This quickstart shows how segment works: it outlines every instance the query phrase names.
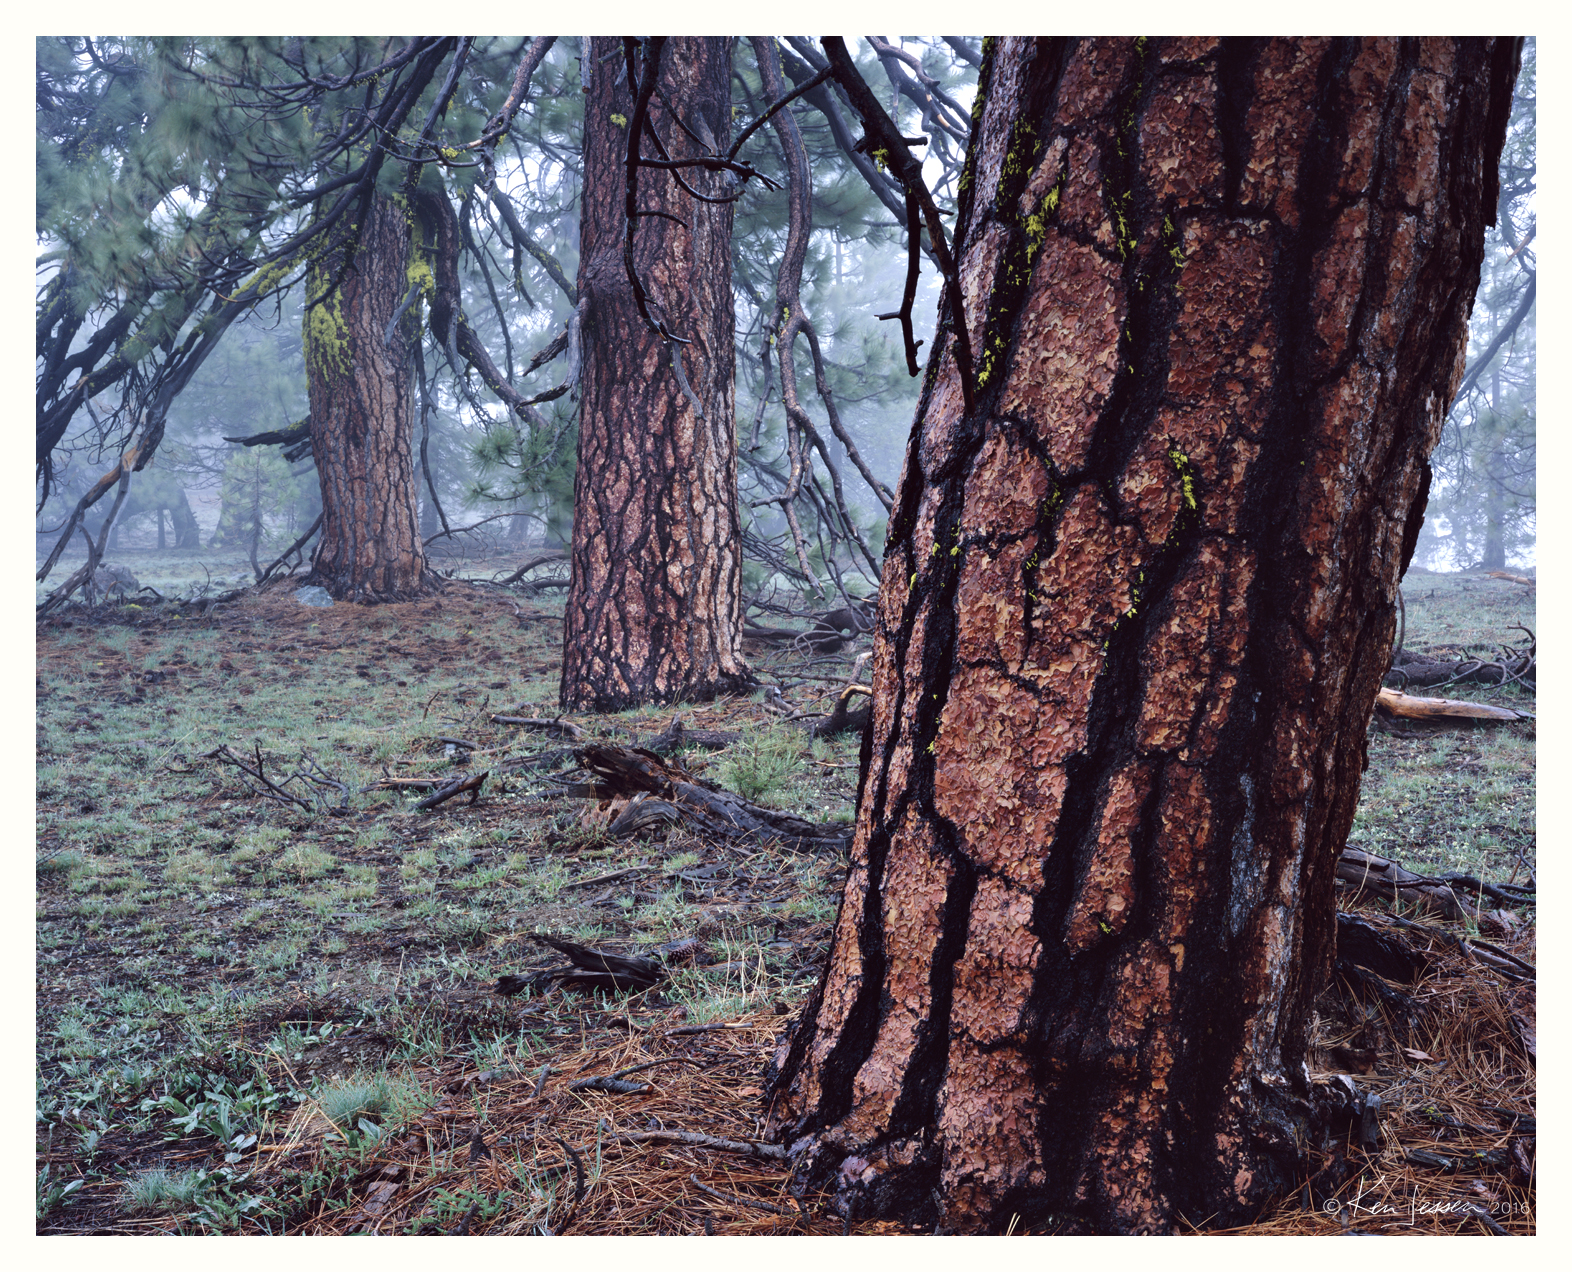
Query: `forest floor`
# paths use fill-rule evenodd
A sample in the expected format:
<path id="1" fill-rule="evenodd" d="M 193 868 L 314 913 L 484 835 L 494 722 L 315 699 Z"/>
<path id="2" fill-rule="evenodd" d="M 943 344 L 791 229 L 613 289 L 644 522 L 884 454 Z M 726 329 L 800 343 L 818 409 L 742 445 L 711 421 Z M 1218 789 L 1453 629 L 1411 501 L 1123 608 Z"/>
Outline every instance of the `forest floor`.
<path id="1" fill-rule="evenodd" d="M 556 718 L 562 602 L 457 580 L 431 599 L 401 605 L 305 607 L 286 579 L 218 605 L 120 605 L 60 610 L 37 626 L 37 1230 L 42 1233 L 869 1233 L 905 1231 L 895 1222 L 844 1223 L 812 1198 L 791 1198 L 780 1162 L 678 1138 L 676 1133 L 756 1141 L 761 1078 L 778 1036 L 822 968 L 844 870 L 839 856 L 701 839 L 680 828 L 616 840 L 550 775 L 574 768 L 567 740 L 491 717 Z M 1435 962 L 1413 994 L 1420 1017 L 1330 999 L 1317 1038 L 1316 1065 L 1384 1095 L 1385 1139 L 1379 1152 L 1334 1154 L 1314 1181 L 1250 1231 L 1533 1231 L 1533 984 L 1485 974 L 1450 937 L 1480 938 L 1480 929 L 1422 916 Z M 1525 724 L 1370 735 L 1370 767 L 1350 844 L 1424 873 L 1459 870 L 1495 883 L 1530 879 L 1535 859 L 1535 729 Z M 686 728 L 739 733 L 724 750 L 683 752 L 683 765 L 752 800 L 820 822 L 853 818 L 857 738 L 818 741 L 755 694 L 680 711 Z M 1534 621 L 1534 589 L 1482 576 L 1411 574 L 1405 584 L 1408 647 L 1491 649 Z M 630 953 L 675 946 L 669 978 L 644 994 L 493 993 L 499 975 L 530 976 L 563 960 L 530 938 L 536 931 Z M 819 657 L 748 644 L 751 666 L 801 713 L 827 712 L 868 638 Z M 588 737 L 637 746 L 665 730 L 674 711 L 569 717 Z M 490 773 L 482 791 L 418 812 L 418 793 L 362 789 L 388 777 L 440 780 L 465 771 Z M 1533 909 L 1491 943 L 1533 961 Z M 261 796 L 233 759 L 261 769 L 302 800 L 306 808 Z M 1449 686 L 1446 696 L 1496 698 L 1532 712 L 1529 693 Z M 584 1090 L 582 1080 L 622 1073 L 642 1090 Z"/>

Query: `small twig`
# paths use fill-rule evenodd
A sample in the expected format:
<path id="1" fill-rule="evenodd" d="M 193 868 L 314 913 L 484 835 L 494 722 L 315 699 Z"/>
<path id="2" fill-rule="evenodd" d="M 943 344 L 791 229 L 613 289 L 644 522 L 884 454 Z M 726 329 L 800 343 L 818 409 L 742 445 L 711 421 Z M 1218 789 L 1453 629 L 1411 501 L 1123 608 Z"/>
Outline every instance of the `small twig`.
<path id="1" fill-rule="evenodd" d="M 763 1201 L 735 1194 L 729 1194 L 711 1187 L 701 1182 L 696 1173 L 690 1173 L 690 1182 L 701 1191 L 722 1201 L 750 1206 L 768 1211 L 780 1215 L 791 1215 L 791 1211 Z"/>
<path id="2" fill-rule="evenodd" d="M 758 1159 L 777 1161 L 789 1160 L 785 1147 L 756 1141 L 730 1140 L 694 1132 L 662 1130 L 643 1132 L 609 1132 L 609 1137 L 620 1142 L 639 1143 L 670 1141 L 734 1153 Z"/>
<path id="3" fill-rule="evenodd" d="M 560 1145 L 573 1164 L 575 1175 L 575 1194 L 567 1215 L 556 1232 L 559 1236 L 566 1232 L 574 1217 L 577 1209 L 585 1194 L 585 1171 L 582 1159 L 577 1151 L 561 1137 L 552 1134 L 553 1139 Z"/>
<path id="4" fill-rule="evenodd" d="M 631 875 L 635 875 L 647 870 L 648 866 L 638 865 L 588 879 L 574 881 L 563 885 L 563 890 L 581 888 L 614 881 Z"/>
<path id="5" fill-rule="evenodd" d="M 622 1095 L 646 1092 L 651 1089 L 650 1084 L 624 1081 L 614 1076 L 603 1075 L 577 1080 L 569 1084 L 568 1089 L 574 1091 L 602 1091 Z"/>
<path id="6" fill-rule="evenodd" d="M 707 1024 L 684 1026 L 664 1031 L 662 1036 L 669 1037 L 698 1034 L 721 1030 L 738 1030 L 754 1028 L 749 1022 L 717 1022 Z"/>
<path id="7" fill-rule="evenodd" d="M 1473 1218 L 1477 1219 L 1489 1231 L 1494 1235 L 1503 1236 L 1508 1236 L 1512 1235 L 1509 1231 L 1492 1218 L 1483 1208 L 1472 1204 L 1466 1204 L 1461 1208 L 1462 1212 Z"/>
<path id="8" fill-rule="evenodd" d="M 548 1063 L 543 1065 L 534 1088 L 530 1097 L 531 1101 L 539 1097 L 544 1086 L 547 1078 L 551 1071 L 551 1065 Z"/>
<path id="9" fill-rule="evenodd" d="M 582 740 L 585 736 L 582 728 L 559 718 L 553 719 L 498 714 L 490 716 L 490 720 L 495 723 L 535 729 L 548 732 L 556 732 L 558 736 L 566 737 L 574 741 Z"/>
<path id="10" fill-rule="evenodd" d="M 682 1056 L 672 1056 L 651 1061 L 619 1070 L 609 1076 L 620 1081 L 630 1074 L 670 1063 L 698 1063 L 692 1057 Z"/>

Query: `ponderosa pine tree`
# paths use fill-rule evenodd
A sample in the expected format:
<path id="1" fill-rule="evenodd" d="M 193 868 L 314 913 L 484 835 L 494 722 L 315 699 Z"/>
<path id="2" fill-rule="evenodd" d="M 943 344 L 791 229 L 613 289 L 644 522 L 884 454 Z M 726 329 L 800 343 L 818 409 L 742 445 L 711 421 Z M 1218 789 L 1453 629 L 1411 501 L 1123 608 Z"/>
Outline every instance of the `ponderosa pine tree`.
<path id="1" fill-rule="evenodd" d="M 407 202 L 380 192 L 372 197 L 359 234 L 313 267 L 311 301 L 302 323 L 311 412 L 310 435 L 321 485 L 323 522 L 309 580 L 341 600 L 388 601 L 413 598 L 428 590 L 425 553 L 419 529 L 412 448 L 415 321 L 406 314 L 393 321 L 410 284 L 414 228 Z"/>
<path id="2" fill-rule="evenodd" d="M 658 60 L 658 87 L 640 127 L 623 41 L 596 37 L 587 49 L 583 188 L 579 272 L 582 396 L 575 489 L 571 581 L 567 600 L 560 702 L 565 709 L 620 710 L 637 704 L 703 700 L 752 684 L 741 650 L 741 530 L 737 512 L 732 289 L 729 264 L 732 203 L 695 199 L 682 186 L 717 201 L 735 193 L 729 176 L 700 168 L 638 167 L 635 209 L 628 200 L 629 130 L 640 130 L 643 158 L 668 163 L 724 153 L 730 134 L 730 38 L 707 37 L 645 42 L 643 57 Z M 629 260 L 649 298 L 647 309 L 677 340 L 662 338 L 642 316 L 623 250 L 629 215 L 635 216 Z"/>
<path id="3" fill-rule="evenodd" d="M 1235 1224 L 1294 1186 L 1316 1107 L 1305 1063 L 1309 1014 L 1335 947 L 1333 869 L 1355 810 L 1369 717 L 1394 636 L 1394 589 L 1416 538 L 1423 469 L 1456 386 L 1520 49 L 1515 39 L 999 40 L 986 52 L 955 246 L 964 297 L 947 296 L 947 322 L 966 321 L 977 366 L 971 412 L 947 341 L 932 359 L 892 513 L 875 642 L 873 719 L 848 877 L 826 972 L 780 1052 L 766 1090 L 769 1123 L 790 1149 L 799 1183 L 830 1186 L 842 1210 L 996 1232 L 1012 1221 L 1097 1232 L 1171 1232 L 1183 1221 Z"/>

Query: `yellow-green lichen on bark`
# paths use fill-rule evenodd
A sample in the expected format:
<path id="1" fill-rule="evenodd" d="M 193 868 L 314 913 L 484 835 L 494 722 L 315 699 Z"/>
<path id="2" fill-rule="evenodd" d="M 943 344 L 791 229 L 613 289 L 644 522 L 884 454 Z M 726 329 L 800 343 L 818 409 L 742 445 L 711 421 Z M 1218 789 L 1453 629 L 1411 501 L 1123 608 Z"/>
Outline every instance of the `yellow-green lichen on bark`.
<path id="1" fill-rule="evenodd" d="M 303 322 L 303 342 L 308 368 L 324 378 L 347 375 L 351 368 L 352 359 L 342 307 L 342 295 L 336 288 L 333 293 L 308 309 Z M 318 268 L 312 270 L 313 285 L 326 285 L 325 272 Z"/>

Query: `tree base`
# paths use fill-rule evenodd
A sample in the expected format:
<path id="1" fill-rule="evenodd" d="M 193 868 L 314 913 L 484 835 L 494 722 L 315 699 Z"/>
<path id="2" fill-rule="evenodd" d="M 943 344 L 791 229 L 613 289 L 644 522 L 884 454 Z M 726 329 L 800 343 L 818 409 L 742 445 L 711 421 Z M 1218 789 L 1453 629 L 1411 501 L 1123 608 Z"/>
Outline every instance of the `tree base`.
<path id="1" fill-rule="evenodd" d="M 337 602 L 373 605 L 421 600 L 439 594 L 443 589 L 443 581 L 430 571 L 424 572 L 418 580 L 412 583 L 397 584 L 387 579 L 377 586 L 314 569 L 298 586 L 321 586 Z"/>

